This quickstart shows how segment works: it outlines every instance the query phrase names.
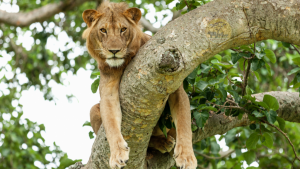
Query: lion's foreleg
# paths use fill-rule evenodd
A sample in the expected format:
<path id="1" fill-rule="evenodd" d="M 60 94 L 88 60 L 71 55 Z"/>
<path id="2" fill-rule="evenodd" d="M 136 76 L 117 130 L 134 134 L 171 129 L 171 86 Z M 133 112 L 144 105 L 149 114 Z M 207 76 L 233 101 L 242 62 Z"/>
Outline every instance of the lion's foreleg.
<path id="1" fill-rule="evenodd" d="M 112 80 L 101 86 L 100 95 L 101 93 L 100 110 L 101 117 L 105 130 L 106 136 L 110 146 L 111 157 L 110 158 L 110 168 L 120 168 L 125 165 L 129 158 L 129 148 L 123 137 L 121 133 L 121 123 L 122 117 L 119 99 L 119 80 Z"/>
<path id="2" fill-rule="evenodd" d="M 174 156 L 176 163 L 178 167 L 183 168 L 196 169 L 197 165 L 197 161 L 194 154 L 192 144 L 191 118 L 190 105 L 188 97 L 186 93 L 183 88 L 183 84 L 174 93 L 169 96 L 169 103 L 172 117 L 174 121 L 176 128 L 176 144 L 174 152 Z"/>

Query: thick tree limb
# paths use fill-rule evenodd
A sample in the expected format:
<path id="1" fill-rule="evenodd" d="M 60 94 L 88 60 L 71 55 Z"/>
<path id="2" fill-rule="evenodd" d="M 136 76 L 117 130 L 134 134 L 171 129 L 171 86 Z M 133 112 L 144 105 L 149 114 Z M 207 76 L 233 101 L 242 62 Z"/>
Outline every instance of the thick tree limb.
<path id="1" fill-rule="evenodd" d="M 48 19 L 57 13 L 73 9 L 74 7 L 79 6 L 85 2 L 90 1 L 92 0 L 65 0 L 57 3 L 54 3 L 43 6 L 37 9 L 35 9 L 29 12 L 23 13 L 24 12 L 16 13 L 11 13 L 1 10 L 0 11 L 0 23 L 3 23 L 14 26 L 24 27 L 36 22 L 40 22 Z"/>
<path id="2" fill-rule="evenodd" d="M 152 131 L 159 118 L 170 93 L 174 92 L 181 84 L 185 77 L 193 71 L 196 66 L 223 50 L 246 44 L 250 44 L 261 40 L 272 39 L 300 45 L 300 13 L 299 8 L 300 0 L 295 0 L 288 3 L 278 0 L 267 1 L 261 0 L 215 0 L 184 15 L 171 22 L 157 32 L 155 36 L 141 48 L 137 56 L 134 58 L 125 71 L 121 82 L 120 97 L 123 117 L 122 118 L 122 133 L 125 139 L 131 148 L 130 155 L 130 159 L 126 168 L 133 168 L 137 169 L 146 168 L 157 168 L 166 169 L 174 164 L 174 160 L 168 155 L 154 154 L 146 159 L 147 148 Z M 220 115 L 212 114 L 207 125 L 214 124 L 209 127 L 207 126 L 202 130 L 197 131 L 194 135 L 194 141 L 217 134 L 222 134 L 234 127 L 249 125 L 249 121 L 247 117 L 243 117 L 242 121 Z M 90 168 L 102 168 L 107 169 L 110 154 L 103 127 L 101 127 L 92 149 Z M 159 66 L 166 56 L 165 53 L 175 53 L 178 57 L 173 59 L 177 65 L 176 69 L 169 70 Z M 289 112 L 284 110 L 296 110 L 289 107 L 289 109 L 280 109 L 278 113 L 283 119 L 290 121 L 299 122 L 299 114 L 298 110 Z M 285 101 L 292 101 L 288 99 L 297 99 L 296 96 L 287 94 Z M 284 104 L 284 100 L 282 100 L 281 106 Z"/>

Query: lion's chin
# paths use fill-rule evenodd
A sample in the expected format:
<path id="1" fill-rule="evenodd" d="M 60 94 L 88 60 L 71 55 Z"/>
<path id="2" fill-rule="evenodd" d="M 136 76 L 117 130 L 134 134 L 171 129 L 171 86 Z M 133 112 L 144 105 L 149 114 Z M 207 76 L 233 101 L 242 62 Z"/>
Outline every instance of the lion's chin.
<path id="1" fill-rule="evenodd" d="M 119 67 L 126 61 L 122 58 L 114 58 L 110 59 L 106 59 L 105 63 L 106 62 L 110 67 Z"/>

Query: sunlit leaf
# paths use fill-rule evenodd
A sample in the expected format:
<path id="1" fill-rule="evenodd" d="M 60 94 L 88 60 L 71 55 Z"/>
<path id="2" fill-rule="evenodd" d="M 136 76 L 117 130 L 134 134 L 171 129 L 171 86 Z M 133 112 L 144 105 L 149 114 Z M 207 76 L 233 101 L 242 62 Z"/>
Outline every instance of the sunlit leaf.
<path id="1" fill-rule="evenodd" d="M 266 57 L 270 58 L 269 59 L 272 63 L 276 63 L 276 57 L 273 51 L 269 49 L 266 49 L 266 51 L 265 49 Z"/>

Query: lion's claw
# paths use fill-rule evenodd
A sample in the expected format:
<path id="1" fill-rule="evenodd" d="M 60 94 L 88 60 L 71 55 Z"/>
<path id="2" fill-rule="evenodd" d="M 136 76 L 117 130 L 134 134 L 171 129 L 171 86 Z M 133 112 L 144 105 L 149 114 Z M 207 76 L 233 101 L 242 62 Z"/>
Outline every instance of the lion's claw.
<path id="1" fill-rule="evenodd" d="M 124 141 L 120 141 L 118 144 L 114 144 L 116 145 L 115 148 L 111 150 L 111 155 L 109 164 L 112 169 L 117 169 L 125 167 L 129 159 L 129 155 L 130 149 L 127 145 L 127 143 L 123 140 Z"/>
<path id="2" fill-rule="evenodd" d="M 179 144 L 180 145 L 176 145 L 173 156 L 176 162 L 177 167 L 179 167 L 181 169 L 196 169 L 197 165 L 197 160 L 194 154 L 192 147 L 183 146 Z"/>

